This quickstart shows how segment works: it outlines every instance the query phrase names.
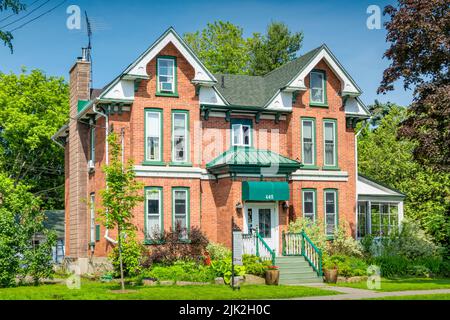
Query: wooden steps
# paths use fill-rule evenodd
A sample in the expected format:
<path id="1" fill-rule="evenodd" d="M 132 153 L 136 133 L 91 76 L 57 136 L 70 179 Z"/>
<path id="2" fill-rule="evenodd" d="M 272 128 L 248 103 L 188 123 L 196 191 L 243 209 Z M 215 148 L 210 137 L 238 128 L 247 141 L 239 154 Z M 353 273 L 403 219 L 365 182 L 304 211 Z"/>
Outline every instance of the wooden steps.
<path id="1" fill-rule="evenodd" d="M 280 274 L 279 284 L 289 285 L 293 285 L 305 283 L 319 283 L 323 282 L 322 277 L 319 277 L 303 256 L 281 256 L 276 258 L 276 264 L 279 268 Z"/>

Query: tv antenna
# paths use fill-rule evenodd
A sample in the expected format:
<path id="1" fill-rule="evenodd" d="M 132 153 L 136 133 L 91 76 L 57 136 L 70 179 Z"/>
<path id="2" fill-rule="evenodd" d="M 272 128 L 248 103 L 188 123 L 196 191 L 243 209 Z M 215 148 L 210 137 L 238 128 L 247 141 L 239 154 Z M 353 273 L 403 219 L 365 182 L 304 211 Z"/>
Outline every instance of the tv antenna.
<path id="1" fill-rule="evenodd" d="M 90 21 L 86 11 L 85 9 L 85 14 L 86 26 L 88 38 L 88 44 L 86 48 L 85 47 L 86 53 L 86 60 L 90 62 L 91 63 L 90 72 L 90 89 L 94 88 L 93 87 L 93 66 L 91 53 L 92 47 L 91 42 L 92 34 L 92 30 Z"/>

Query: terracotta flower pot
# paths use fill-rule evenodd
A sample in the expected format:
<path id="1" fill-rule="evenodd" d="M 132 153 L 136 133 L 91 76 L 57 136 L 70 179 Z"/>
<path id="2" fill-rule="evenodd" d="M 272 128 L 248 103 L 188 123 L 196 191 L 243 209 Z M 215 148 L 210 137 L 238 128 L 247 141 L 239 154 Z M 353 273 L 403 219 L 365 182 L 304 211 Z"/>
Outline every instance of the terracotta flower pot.
<path id="1" fill-rule="evenodd" d="M 279 281 L 279 276 L 280 274 L 279 270 L 275 269 L 269 270 L 271 269 L 267 270 L 266 269 L 265 279 L 266 285 L 278 285 Z"/>
<path id="2" fill-rule="evenodd" d="M 330 283 L 336 283 L 337 281 L 338 273 L 338 269 L 326 269 L 325 271 L 324 269 L 325 282 Z"/>

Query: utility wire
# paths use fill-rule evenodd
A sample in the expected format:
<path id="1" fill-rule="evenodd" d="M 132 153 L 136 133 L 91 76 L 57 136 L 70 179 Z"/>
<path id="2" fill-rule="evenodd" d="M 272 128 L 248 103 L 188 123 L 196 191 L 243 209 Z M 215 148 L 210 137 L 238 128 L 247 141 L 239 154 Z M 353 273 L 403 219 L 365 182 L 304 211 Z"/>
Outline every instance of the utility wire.
<path id="1" fill-rule="evenodd" d="M 2 19 L 0 19 L 0 23 L 1 22 L 8 20 L 11 17 L 18 15 L 20 13 L 13 13 L 9 15 Z M 33 6 L 36 3 L 42 0 L 37 0 L 35 1 L 29 5 L 26 5 L 26 9 Z"/>
<path id="2" fill-rule="evenodd" d="M 15 28 L 9 31 L 9 32 L 13 32 L 19 29 L 20 29 L 25 26 L 32 22 L 49 13 L 56 9 L 66 2 L 68 0 L 64 0 L 62 1 L 52 8 L 46 11 L 40 15 L 30 20 Z"/>
<path id="3" fill-rule="evenodd" d="M 50 1 L 51 0 L 47 0 L 36 8 L 32 10 L 25 15 L 5 25 L 0 27 L 0 29 L 3 29 L 22 20 L 30 15 L 34 12 L 42 7 Z"/>

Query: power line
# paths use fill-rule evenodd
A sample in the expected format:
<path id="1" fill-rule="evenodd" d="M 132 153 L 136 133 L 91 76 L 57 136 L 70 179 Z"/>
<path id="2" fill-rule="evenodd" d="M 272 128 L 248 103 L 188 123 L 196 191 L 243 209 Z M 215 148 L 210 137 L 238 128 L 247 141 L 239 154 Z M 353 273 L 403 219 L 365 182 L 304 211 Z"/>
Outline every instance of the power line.
<path id="1" fill-rule="evenodd" d="M 32 10 L 25 15 L 5 25 L 0 27 L 0 29 L 3 29 L 11 25 L 16 23 L 17 22 L 22 20 L 30 15 L 34 12 L 39 9 L 50 1 L 51 0 L 47 0 L 36 8 Z"/>
<path id="2" fill-rule="evenodd" d="M 66 2 L 68 0 L 64 0 L 52 8 L 46 11 L 40 15 L 32 19 L 17 27 L 9 31 L 9 32 L 13 32 L 19 29 L 20 29 L 25 26 L 32 22 L 49 13 L 56 9 Z"/>
<path id="3" fill-rule="evenodd" d="M 8 20 L 11 17 L 18 15 L 18 13 L 13 13 L 9 15 L 2 19 L 0 19 L 0 23 L 1 22 Z M 26 5 L 26 9 L 33 6 L 36 3 L 42 0 L 37 0 L 35 1 L 29 5 Z"/>

